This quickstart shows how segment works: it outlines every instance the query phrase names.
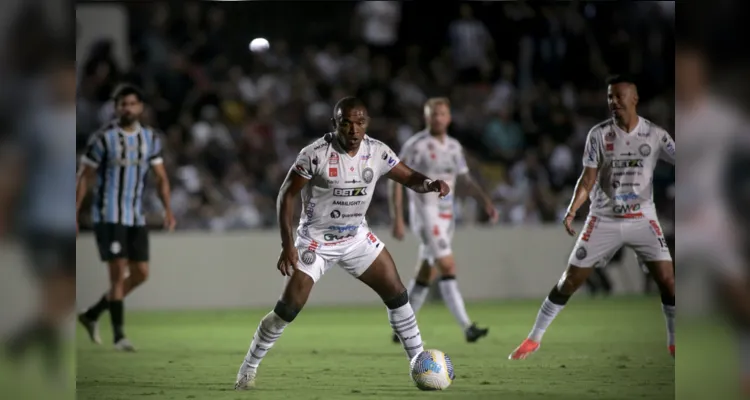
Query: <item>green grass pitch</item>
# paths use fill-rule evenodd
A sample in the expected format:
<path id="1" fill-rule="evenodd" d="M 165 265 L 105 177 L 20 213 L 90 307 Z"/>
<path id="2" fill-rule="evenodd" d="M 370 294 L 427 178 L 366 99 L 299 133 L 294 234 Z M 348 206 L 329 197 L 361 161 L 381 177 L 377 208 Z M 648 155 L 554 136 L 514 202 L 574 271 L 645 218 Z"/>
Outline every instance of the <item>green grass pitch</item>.
<path id="1" fill-rule="evenodd" d="M 77 333 L 77 395 L 79 400 L 180 399 L 412 399 L 434 397 L 449 399 L 674 399 L 674 361 L 668 354 L 665 343 L 665 326 L 657 298 L 588 299 L 578 295 L 553 323 L 539 352 L 520 362 L 507 361 L 507 356 L 528 333 L 539 306 L 540 301 L 517 301 L 468 305 L 472 318 L 490 327 L 490 335 L 476 344 L 468 344 L 447 309 L 440 303 L 427 304 L 417 316 L 426 348 L 437 348 L 447 353 L 455 363 L 456 381 L 444 392 L 419 392 L 408 377 L 408 362 L 400 346 L 390 342 L 390 331 L 384 307 L 340 308 L 306 308 L 289 328 L 261 364 L 257 380 L 258 388 L 248 392 L 234 392 L 235 375 L 259 320 L 269 310 L 250 310 L 175 312 L 131 312 L 127 314 L 126 332 L 140 350 L 134 354 L 117 353 L 112 348 L 107 314 L 103 315 L 100 323 L 105 346 L 91 344 L 81 329 Z"/>

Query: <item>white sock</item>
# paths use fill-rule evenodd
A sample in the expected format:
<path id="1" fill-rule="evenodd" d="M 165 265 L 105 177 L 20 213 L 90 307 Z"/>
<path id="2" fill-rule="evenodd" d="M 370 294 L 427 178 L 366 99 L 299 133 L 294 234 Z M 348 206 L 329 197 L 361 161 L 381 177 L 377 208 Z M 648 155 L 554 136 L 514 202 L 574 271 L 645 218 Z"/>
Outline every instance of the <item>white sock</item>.
<path id="1" fill-rule="evenodd" d="M 400 339 L 403 347 L 407 354 L 410 360 L 416 355 L 423 351 L 423 345 L 415 314 L 410 304 L 407 304 L 396 309 L 388 309 L 388 315 L 390 324 L 393 330 Z"/>
<path id="2" fill-rule="evenodd" d="M 528 337 L 530 339 L 536 342 L 540 342 L 546 330 L 557 315 L 564 307 L 564 305 L 559 305 L 552 303 L 547 297 L 540 308 L 533 328 Z"/>
<path id="3" fill-rule="evenodd" d="M 448 279 L 441 279 L 439 285 L 442 296 L 445 303 L 459 324 L 464 330 L 471 326 L 471 322 L 466 311 L 464 302 L 461 294 L 458 288 L 457 282 L 455 278 L 450 278 Z"/>
<path id="4" fill-rule="evenodd" d="M 420 310 L 424 303 L 426 299 L 429 292 L 429 287 L 422 284 L 418 284 L 413 278 L 409 284 L 408 289 L 409 301 L 415 314 Z"/>
<path id="5" fill-rule="evenodd" d="M 675 306 L 673 306 L 662 304 L 662 309 L 665 317 L 667 330 L 667 341 L 669 346 L 675 345 Z"/>
<path id="6" fill-rule="evenodd" d="M 240 373 L 248 368 L 257 368 L 262 360 L 273 345 L 279 339 L 288 323 L 280 318 L 275 312 L 271 311 L 261 321 L 253 337 L 250 347 L 240 368 Z"/>

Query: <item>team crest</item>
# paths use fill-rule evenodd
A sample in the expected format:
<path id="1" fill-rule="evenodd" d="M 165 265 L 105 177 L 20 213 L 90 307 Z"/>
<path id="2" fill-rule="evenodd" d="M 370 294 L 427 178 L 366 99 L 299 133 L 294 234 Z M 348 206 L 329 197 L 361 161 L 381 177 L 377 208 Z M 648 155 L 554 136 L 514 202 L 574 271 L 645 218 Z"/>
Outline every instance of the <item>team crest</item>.
<path id="1" fill-rule="evenodd" d="M 639 153 L 644 157 L 646 157 L 650 155 L 651 153 L 651 147 L 647 144 L 642 144 L 639 148 Z"/>
<path id="2" fill-rule="evenodd" d="M 310 265 L 314 263 L 316 259 L 316 255 L 313 251 L 307 250 L 305 250 L 302 254 L 300 258 L 303 263 L 307 265 Z"/>
<path id="3" fill-rule="evenodd" d="M 374 177 L 374 173 L 372 169 L 368 167 L 363 170 L 362 175 L 362 179 L 367 183 L 371 183 Z"/>
<path id="4" fill-rule="evenodd" d="M 578 260 L 582 260 L 586 258 L 587 256 L 587 251 L 584 247 L 580 247 L 576 250 L 575 255 L 575 256 Z"/>

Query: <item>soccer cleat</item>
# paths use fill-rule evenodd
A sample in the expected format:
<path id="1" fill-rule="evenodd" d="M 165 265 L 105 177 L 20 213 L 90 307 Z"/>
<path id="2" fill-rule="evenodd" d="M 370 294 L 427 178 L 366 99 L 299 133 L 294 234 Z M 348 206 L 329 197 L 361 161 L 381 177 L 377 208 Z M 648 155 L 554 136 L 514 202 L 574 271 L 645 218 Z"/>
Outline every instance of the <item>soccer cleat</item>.
<path id="1" fill-rule="evenodd" d="M 472 343 L 476 342 L 479 339 L 487 335 L 489 330 L 488 328 L 481 328 L 477 327 L 476 322 L 469 327 L 465 331 L 465 335 L 467 342 Z"/>
<path id="2" fill-rule="evenodd" d="M 90 340 L 96 344 L 102 344 L 101 339 L 99 334 L 98 325 L 97 321 L 89 319 L 84 313 L 78 315 L 78 320 L 83 326 L 87 333 L 90 338 Z"/>
<path id="3" fill-rule="evenodd" d="M 235 385 L 235 390 L 247 390 L 251 389 L 255 387 L 255 378 L 257 369 L 253 368 L 248 368 L 243 371 L 237 374 L 237 379 Z"/>
<path id="4" fill-rule="evenodd" d="M 126 338 L 123 338 L 118 341 L 114 344 L 115 349 L 120 351 L 127 352 L 136 352 L 135 348 L 130 341 Z"/>
<path id="5" fill-rule="evenodd" d="M 540 347 L 540 343 L 534 341 L 528 338 L 523 341 L 521 345 L 516 348 L 508 357 L 511 360 L 522 360 L 527 358 L 531 354 L 537 351 Z"/>
<path id="6" fill-rule="evenodd" d="M 670 353 L 673 358 L 675 357 L 675 345 L 670 345 L 669 344 L 668 349 Z"/>

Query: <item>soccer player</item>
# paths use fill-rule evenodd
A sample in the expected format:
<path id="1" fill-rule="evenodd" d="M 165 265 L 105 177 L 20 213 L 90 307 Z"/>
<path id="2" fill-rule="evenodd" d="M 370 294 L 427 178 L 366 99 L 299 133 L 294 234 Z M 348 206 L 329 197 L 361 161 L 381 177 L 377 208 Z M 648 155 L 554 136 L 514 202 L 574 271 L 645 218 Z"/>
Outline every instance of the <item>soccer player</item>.
<path id="1" fill-rule="evenodd" d="M 257 368 L 269 350 L 303 308 L 315 283 L 335 264 L 374 290 L 385 303 L 391 327 L 398 336 L 409 359 L 423 351 L 423 344 L 415 315 L 409 303 L 407 290 L 403 285 L 393 260 L 385 246 L 370 230 L 365 219 L 376 183 L 380 177 L 385 176 L 419 193 L 437 192 L 442 197 L 449 194 L 449 186 L 443 181 L 430 179 L 406 166 L 387 145 L 366 135 L 369 119 L 365 105 L 357 98 L 345 97 L 334 106 L 332 123 L 334 130 L 303 149 L 288 174 L 280 189 L 277 202 L 282 248 L 277 267 L 283 276 L 287 276 L 285 289 L 274 309 L 261 320 L 247 353 L 238 371 L 235 389 L 242 390 L 254 387 Z M 292 225 L 295 197 L 301 192 L 303 207 L 295 241 Z"/>
<path id="2" fill-rule="evenodd" d="M 454 196 L 450 195 L 439 199 L 433 196 L 409 192 L 410 226 L 413 232 L 421 241 L 418 254 L 417 274 L 410 282 L 408 287 L 410 304 L 416 314 L 425 302 L 436 266 L 441 276 L 439 285 L 443 300 L 463 330 L 466 340 L 471 343 L 488 334 L 488 328 L 480 328 L 470 320 L 456 281 L 456 265 L 451 246 L 454 227 Z M 461 145 L 458 141 L 447 134 L 447 129 L 451 122 L 450 103 L 447 98 L 432 98 L 427 101 L 424 107 L 424 114 L 427 128 L 411 137 L 404 145 L 400 154 L 401 160 L 420 172 L 445 180 L 451 188 L 456 184 L 457 179 L 464 182 L 483 205 L 492 223 L 496 223 L 499 215 L 490 198 L 475 181 L 471 178 Z M 402 186 L 389 181 L 391 214 L 393 222 L 393 237 L 402 241 L 404 237 L 403 196 Z M 399 343 L 398 336 L 394 334 L 393 341 Z"/>
<path id="3" fill-rule="evenodd" d="M 139 89 L 129 85 L 124 85 L 117 89 L 113 95 L 118 120 L 100 132 L 94 134 L 82 159 L 77 181 L 76 210 L 77 216 L 88 187 L 88 182 L 96 178 L 93 203 L 91 209 L 96 239 L 101 259 L 109 266 L 110 289 L 99 301 L 78 317 L 93 342 L 101 343 L 96 323 L 102 311 L 109 310 L 113 328 L 115 348 L 124 351 L 135 351 L 134 345 L 124 336 L 124 298 L 147 279 L 149 271 L 149 241 L 145 218 L 142 208 L 142 196 L 148 171 L 152 168 L 156 175 L 159 195 L 165 211 L 165 228 L 172 231 L 176 223 L 170 207 L 170 187 L 166 171 L 163 164 L 161 141 L 154 130 L 138 123 L 143 110 L 143 97 Z M 129 276 L 125 279 L 125 274 L 129 269 Z"/>
<path id="4" fill-rule="evenodd" d="M 675 352 L 674 331 L 675 305 L 674 274 L 671 256 L 654 208 L 652 197 L 652 177 L 657 161 L 661 158 L 675 165 L 675 143 L 666 131 L 637 114 L 638 94 L 634 81 L 626 76 L 615 76 L 608 80 L 608 105 L 613 117 L 591 128 L 586 141 L 583 162 L 584 169 L 575 189 L 575 193 L 563 221 L 565 229 L 571 236 L 576 235 L 571 224 L 579 208 L 590 198 L 590 211 L 582 231 L 569 258 L 569 266 L 543 303 L 529 336 L 510 354 L 509 359 L 524 359 L 539 348 L 542 338 L 548 327 L 578 288 L 585 282 L 595 267 L 603 267 L 622 246 L 630 246 L 645 264 L 661 292 L 662 309 L 666 319 L 668 348 L 673 357 Z"/>
<path id="5" fill-rule="evenodd" d="M 72 231 L 73 219 L 68 213 L 73 199 L 70 185 L 75 169 L 75 159 L 69 156 L 75 152 L 75 90 L 76 79 L 75 60 L 69 47 L 68 54 L 62 54 L 63 59 L 53 61 L 52 68 L 43 76 L 35 78 L 34 83 L 45 82 L 49 86 L 31 98 L 30 110 L 22 113 L 14 138 L 1 144 L 0 169 L 4 172 L 0 178 L 0 237 L 10 229 L 17 229 L 28 255 L 32 272 L 39 285 L 39 309 L 29 323 L 13 334 L 6 344 L 9 357 L 18 361 L 33 347 L 40 344 L 44 351 L 44 364 L 49 374 L 58 378 L 63 378 L 62 338 L 59 329 L 74 311 L 76 295 L 75 286 L 75 238 Z"/>

